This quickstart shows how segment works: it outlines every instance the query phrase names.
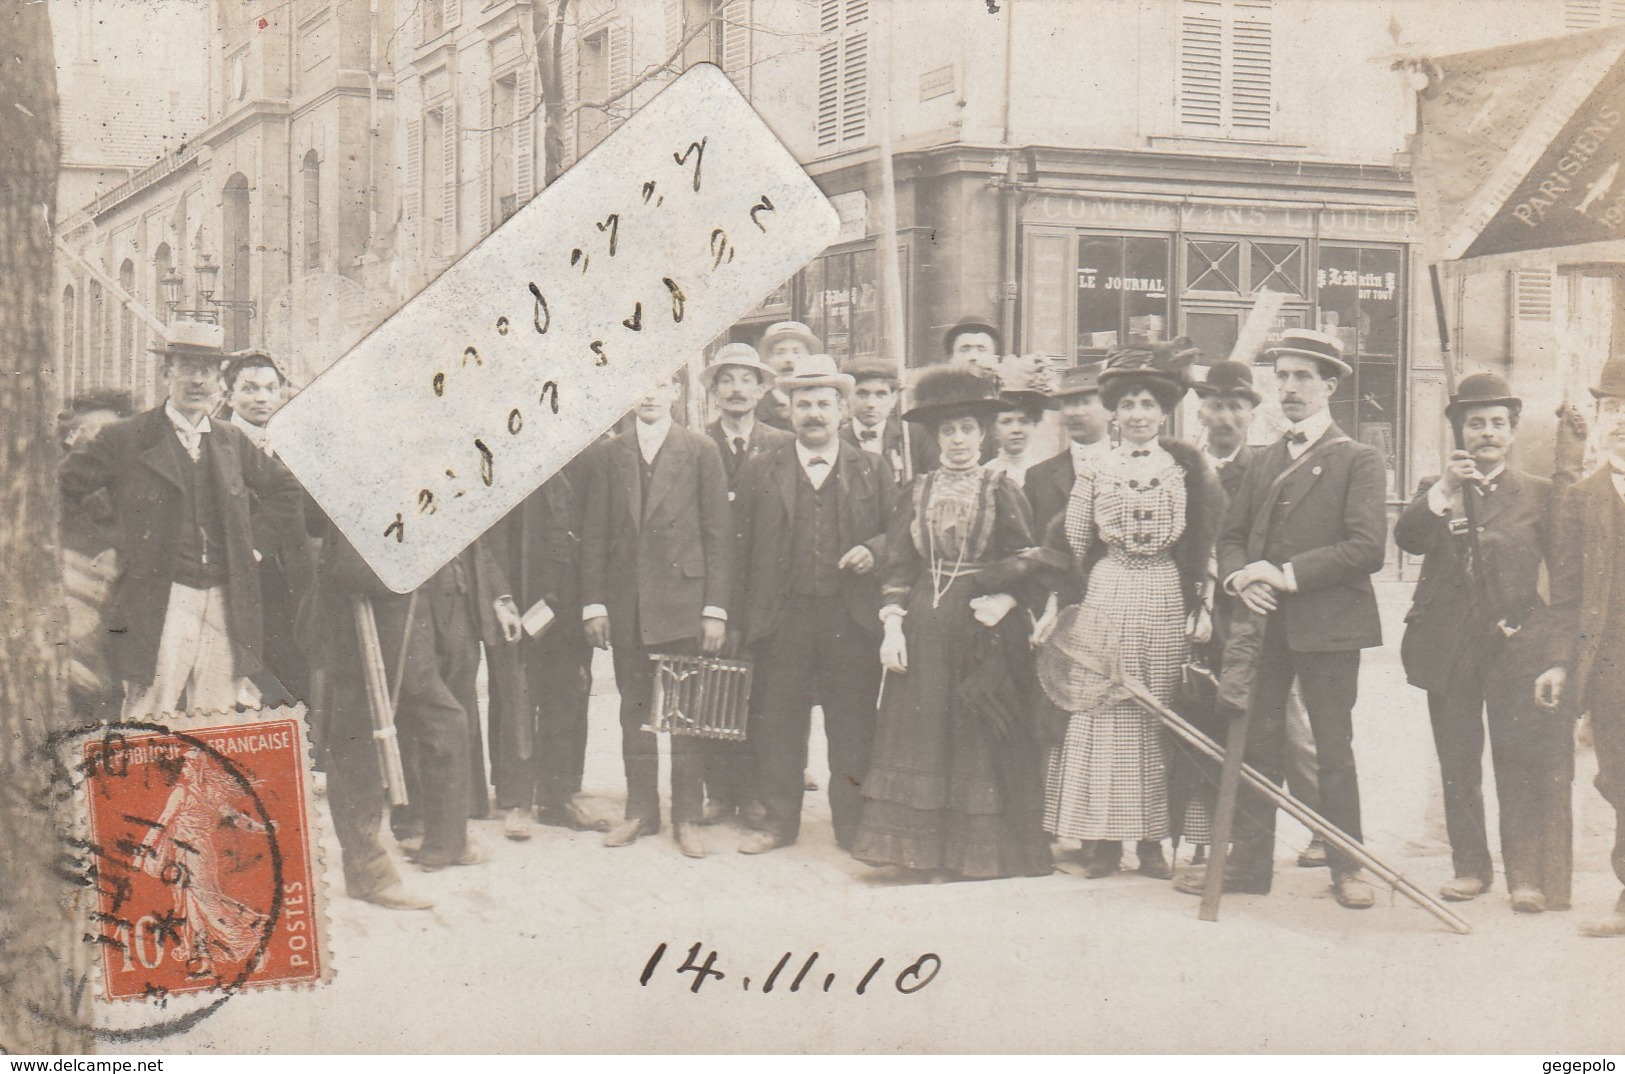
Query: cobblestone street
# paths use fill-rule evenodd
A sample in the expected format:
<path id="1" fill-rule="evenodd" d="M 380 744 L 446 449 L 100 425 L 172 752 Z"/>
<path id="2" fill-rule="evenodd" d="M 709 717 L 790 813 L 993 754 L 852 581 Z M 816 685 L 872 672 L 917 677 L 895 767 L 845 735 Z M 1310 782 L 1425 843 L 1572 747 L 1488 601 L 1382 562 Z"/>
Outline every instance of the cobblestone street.
<path id="1" fill-rule="evenodd" d="M 440 901 L 430 914 L 391 913 L 348 899 L 328 881 L 336 979 L 322 990 L 239 995 L 187 1034 L 160 1042 L 152 1051 L 327 1051 L 988 1050 L 1360 1052 L 1429 1051 L 1580 1053 L 1621 1049 L 1621 945 L 1578 937 L 1576 922 L 1607 907 L 1618 889 L 1605 863 L 1610 818 L 1590 782 L 1595 760 L 1582 750 L 1576 784 L 1577 871 L 1573 912 L 1513 916 L 1503 891 L 1459 908 L 1475 933 L 1457 937 L 1406 899 L 1383 892 L 1374 911 L 1352 914 L 1331 901 L 1324 871 L 1297 870 L 1292 861 L 1307 835 L 1283 820 L 1275 894 L 1227 897 L 1219 924 L 1198 921 L 1196 900 L 1134 873 L 1088 882 L 1068 860 L 1048 879 L 905 886 L 835 849 L 823 794 L 808 795 L 809 821 L 797 846 L 752 859 L 733 852 L 743 832 L 728 826 L 708 829 L 709 858 L 686 860 L 666 832 L 623 850 L 604 850 L 597 836 L 544 827 L 525 845 L 503 839 L 499 820 L 474 824 L 490 863 L 426 876 L 402 863 L 409 884 Z M 1451 876 L 1423 695 L 1404 684 L 1396 652 L 1409 584 L 1381 582 L 1388 645 L 1364 664 L 1356 738 L 1370 847 L 1430 893 Z M 612 815 L 620 776 L 613 684 L 601 659 L 587 775 L 594 808 Z M 912 995 L 899 992 L 897 975 L 928 951 L 941 957 L 940 972 Z M 721 978 L 678 972 L 695 941 Z M 669 945 L 645 987 L 638 980 L 659 944 Z M 324 841 L 330 878 L 340 857 L 329 828 Z M 786 952 L 790 953 L 770 995 L 763 986 Z M 791 987 L 814 951 L 819 957 L 797 990 Z M 863 996 L 858 981 L 883 957 Z M 827 780 L 814 741 L 814 776 Z"/>

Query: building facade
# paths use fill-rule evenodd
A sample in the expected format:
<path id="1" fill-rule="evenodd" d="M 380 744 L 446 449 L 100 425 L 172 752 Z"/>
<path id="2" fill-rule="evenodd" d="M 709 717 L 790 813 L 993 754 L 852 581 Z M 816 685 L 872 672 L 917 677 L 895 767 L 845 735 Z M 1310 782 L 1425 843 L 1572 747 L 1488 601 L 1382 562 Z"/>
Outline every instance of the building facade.
<path id="1" fill-rule="evenodd" d="M 75 309 L 63 311 L 67 384 L 152 380 L 137 344 L 146 322 L 108 313 L 110 292 L 128 292 L 163 316 L 159 282 L 172 266 L 193 286 L 204 254 L 221 267 L 217 299 L 255 301 L 255 312 L 221 310 L 232 345 L 264 344 L 284 357 L 302 384 L 516 210 L 692 62 L 717 62 L 831 197 L 842 219 L 841 238 L 728 333 L 752 342 L 772 320 L 804 320 L 838 359 L 901 356 L 916 367 L 940 358 L 942 331 L 965 315 L 1002 325 L 1010 352 L 1041 353 L 1057 366 L 1100 357 L 1116 346 L 1189 335 L 1211 361 L 1229 356 L 1248 311 L 1265 290 L 1282 296 L 1275 329 L 1307 325 L 1340 335 L 1356 368 L 1333 401 L 1339 424 L 1383 453 L 1394 500 L 1437 466 L 1448 445 L 1442 411 L 1447 386 L 1409 166 L 1416 84 L 1394 61 L 1594 28 L 1625 17 L 1617 0 L 1478 0 L 1471 22 L 1428 0 L 1006 0 L 994 11 L 978 0 L 381 0 L 214 1 L 206 44 L 208 125 L 198 138 L 88 204 L 70 237 L 105 281 L 72 266 Z M 1603 249 L 1492 259 L 1451 268 L 1444 281 L 1459 370 L 1508 370 L 1532 402 L 1526 443 L 1544 440 L 1552 404 L 1599 367 L 1614 336 L 1618 251 Z M 904 333 L 891 338 L 882 254 L 882 148 L 892 159 Z M 551 159 L 544 98 L 555 21 L 565 28 L 557 67 L 565 110 Z"/>

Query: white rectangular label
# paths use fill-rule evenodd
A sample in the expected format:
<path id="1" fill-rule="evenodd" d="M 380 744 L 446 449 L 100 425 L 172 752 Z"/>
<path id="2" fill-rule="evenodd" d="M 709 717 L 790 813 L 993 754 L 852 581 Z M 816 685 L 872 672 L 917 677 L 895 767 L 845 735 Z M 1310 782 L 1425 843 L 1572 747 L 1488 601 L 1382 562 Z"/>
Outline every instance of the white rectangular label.
<path id="1" fill-rule="evenodd" d="M 840 221 L 828 200 L 720 70 L 710 64 L 694 66 L 564 175 L 412 299 L 277 413 L 269 428 L 279 454 L 388 587 L 400 593 L 415 589 L 615 422 L 649 387 L 691 357 L 834 240 Z"/>

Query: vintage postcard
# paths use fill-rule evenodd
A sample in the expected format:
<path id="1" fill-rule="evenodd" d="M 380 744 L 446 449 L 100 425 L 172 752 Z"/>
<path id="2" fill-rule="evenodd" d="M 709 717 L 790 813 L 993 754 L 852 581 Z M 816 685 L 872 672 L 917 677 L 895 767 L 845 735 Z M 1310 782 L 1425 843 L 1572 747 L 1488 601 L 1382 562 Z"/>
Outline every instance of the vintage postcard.
<path id="1" fill-rule="evenodd" d="M 1625 892 L 1625 467 L 1625 4 L 1607 0 L 3 0 L 18 43 L 0 74 L 1 294 L 0 471 L 1 1047 L 17 1053 L 677 1053 L 1530 1054 L 1577 1060 L 1620 1051 Z"/>

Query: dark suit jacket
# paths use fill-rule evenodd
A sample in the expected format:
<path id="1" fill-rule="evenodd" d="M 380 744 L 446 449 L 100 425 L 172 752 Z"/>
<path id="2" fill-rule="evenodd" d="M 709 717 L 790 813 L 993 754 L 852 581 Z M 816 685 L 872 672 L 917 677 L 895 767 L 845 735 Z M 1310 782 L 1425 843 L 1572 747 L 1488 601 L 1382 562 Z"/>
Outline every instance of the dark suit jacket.
<path id="1" fill-rule="evenodd" d="M 771 426 L 760 420 L 754 421 L 751 434 L 747 439 L 743 460 L 735 460 L 732 447 L 722 429 L 720 419 L 707 426 L 706 433 L 717 446 L 724 465 L 724 470 L 727 477 L 730 503 L 734 500 L 740 477 L 744 464 L 783 444 L 793 442 L 795 435 L 782 429 Z"/>
<path id="2" fill-rule="evenodd" d="M 143 685 L 151 683 L 174 574 L 176 533 L 183 478 L 172 448 L 173 427 L 161 406 L 111 425 L 65 458 L 60 471 L 62 493 L 69 504 L 84 504 L 95 516 L 112 518 L 120 575 L 105 615 L 110 671 L 121 679 Z M 260 582 L 249 493 L 255 493 L 267 525 L 290 545 L 303 538 L 302 488 L 285 466 L 260 452 L 241 431 L 225 422 L 211 420 L 208 434 L 213 461 L 212 479 L 226 534 L 227 585 L 225 607 L 228 631 L 237 651 L 235 673 L 243 677 L 260 672 L 263 635 Z"/>
<path id="3" fill-rule="evenodd" d="M 1427 495 L 1438 478 L 1425 478 L 1412 502 L 1402 512 L 1394 528 L 1395 544 L 1405 552 L 1424 557 L 1400 651 L 1409 683 L 1433 692 L 1445 692 L 1472 649 L 1485 657 L 1500 651 L 1498 621 L 1521 628 L 1544 602 L 1539 593 L 1540 568 L 1547 554 L 1552 493 L 1551 481 L 1508 468 L 1500 477 L 1495 493 L 1477 500 L 1475 510 L 1482 577 L 1490 607 L 1482 607 L 1465 567 L 1465 540 L 1450 535 L 1448 518 L 1432 513 Z"/>
<path id="4" fill-rule="evenodd" d="M 891 472 L 894 482 L 901 485 L 904 481 L 903 454 L 904 440 L 903 423 L 895 414 L 888 418 L 882 438 L 882 454 Z M 909 431 L 908 443 L 913 465 L 912 472 L 915 477 L 936 467 L 937 460 L 931 445 L 926 442 L 928 438 L 919 426 Z M 852 419 L 846 419 L 840 426 L 839 435 L 846 442 L 861 449 Z"/>
<path id="5" fill-rule="evenodd" d="M 1325 441 L 1343 435 L 1334 424 L 1310 450 L 1316 457 L 1297 469 L 1272 497 L 1270 487 L 1292 462 L 1284 440 L 1268 447 L 1253 458 L 1227 508 L 1217 547 L 1219 581 L 1264 556 L 1266 547 L 1275 549 L 1281 565 L 1291 562 L 1299 591 L 1280 594 L 1279 614 L 1284 614 L 1290 648 L 1299 652 L 1342 651 L 1381 645 L 1380 619 L 1370 576 L 1382 568 L 1386 550 L 1386 478 L 1380 454 L 1370 446 L 1349 440 L 1327 448 Z"/>
<path id="6" fill-rule="evenodd" d="M 634 431 L 620 434 L 599 447 L 588 494 L 582 553 L 582 604 L 606 606 L 613 644 L 647 647 L 697 637 L 703 607 L 728 608 L 734 536 L 723 465 L 715 444 L 704 435 L 674 424 L 656 459 L 647 500 L 642 496 L 638 440 Z"/>
<path id="7" fill-rule="evenodd" d="M 1599 657 L 1608 664 L 1621 659 L 1621 653 L 1603 654 L 1602 649 L 1625 592 L 1625 580 L 1613 577 L 1614 544 L 1620 525 L 1620 497 L 1612 482 L 1611 468 L 1607 465 L 1563 491 L 1554 514 L 1550 538 L 1550 629 L 1546 632 L 1549 665 L 1570 670 L 1565 693 L 1583 713 L 1589 706 L 1591 682 Z"/>
<path id="8" fill-rule="evenodd" d="M 493 552 L 497 553 L 522 614 L 539 600 L 545 600 L 557 618 L 548 631 L 579 629 L 582 604 L 580 578 L 584 524 L 591 476 L 597 453 L 596 447 L 589 447 L 530 495 L 498 527 L 504 531 L 501 539 L 492 543 Z M 529 548 L 521 564 L 520 545 L 522 538 Z"/>
<path id="9" fill-rule="evenodd" d="M 1035 532 L 1041 534 L 1046 532 L 1051 522 L 1066 511 L 1076 479 L 1076 471 L 1070 444 L 1063 451 L 1030 467 L 1027 472 L 1023 489 L 1032 507 Z"/>
<path id="10" fill-rule="evenodd" d="M 506 575 L 499 562 L 507 556 L 506 533 L 494 526 L 444 566 L 423 587 L 437 628 L 443 634 L 449 631 L 452 617 L 459 614 L 459 604 L 466 608 L 484 645 L 494 648 L 506 643 L 493 604 L 500 596 L 511 595 Z M 461 561 L 467 588 L 462 594 L 455 590 L 455 564 Z"/>
<path id="11" fill-rule="evenodd" d="M 733 627 L 739 629 L 748 645 L 777 630 L 791 596 L 793 521 L 801 465 L 793 442 L 781 445 L 746 467 L 734 506 L 738 533 Z M 886 546 L 886 531 L 896 500 L 895 485 L 885 460 L 849 444 L 841 444 L 832 477 L 837 491 L 837 544 L 840 555 L 861 543 L 873 553 L 877 566 L 867 574 L 840 571 L 839 592 L 845 607 L 854 622 L 866 631 L 879 635 L 880 569 Z"/>

